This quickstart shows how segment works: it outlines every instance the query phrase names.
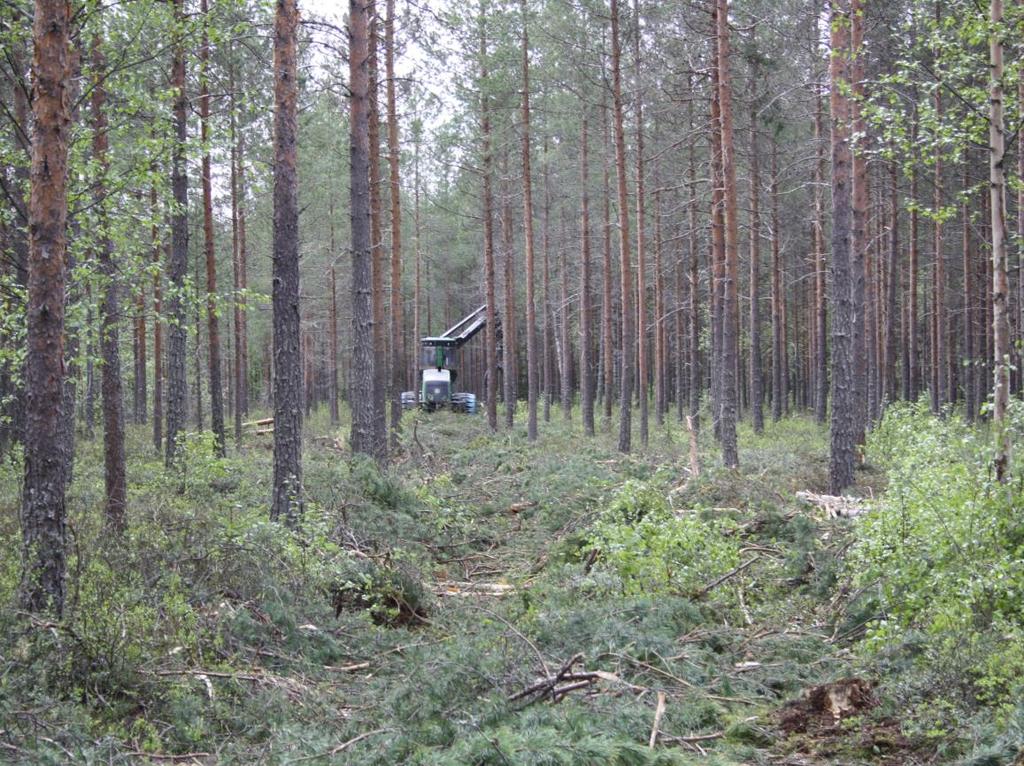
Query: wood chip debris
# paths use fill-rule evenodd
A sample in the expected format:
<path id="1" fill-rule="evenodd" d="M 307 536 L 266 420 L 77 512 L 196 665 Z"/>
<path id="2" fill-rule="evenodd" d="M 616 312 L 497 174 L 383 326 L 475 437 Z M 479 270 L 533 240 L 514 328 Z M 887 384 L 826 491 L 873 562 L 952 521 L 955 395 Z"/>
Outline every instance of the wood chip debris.
<path id="1" fill-rule="evenodd" d="M 796 492 L 797 499 L 823 510 L 828 519 L 856 517 L 866 512 L 868 508 L 863 499 L 850 496 L 836 496 L 820 494 L 807 491 Z"/>
<path id="2" fill-rule="evenodd" d="M 434 594 L 440 597 L 456 597 L 485 596 L 500 597 L 515 592 L 515 586 L 507 583 L 480 583 L 456 581 L 440 581 L 434 585 Z"/>

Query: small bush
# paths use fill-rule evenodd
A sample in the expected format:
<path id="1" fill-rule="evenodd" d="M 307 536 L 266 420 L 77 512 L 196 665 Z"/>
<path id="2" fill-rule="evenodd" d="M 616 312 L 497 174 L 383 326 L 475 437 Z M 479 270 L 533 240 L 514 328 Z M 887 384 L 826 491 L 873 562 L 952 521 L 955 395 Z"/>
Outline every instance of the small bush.
<path id="1" fill-rule="evenodd" d="M 693 593 L 739 564 L 739 545 L 734 536 L 736 529 L 735 521 L 719 518 L 705 519 L 696 511 L 679 513 L 671 510 L 664 495 L 656 486 L 630 480 L 623 487 L 595 524 L 590 541 L 591 548 L 597 551 L 599 568 L 612 571 L 620 577 L 624 592 L 631 594 L 666 592 L 684 595 Z"/>

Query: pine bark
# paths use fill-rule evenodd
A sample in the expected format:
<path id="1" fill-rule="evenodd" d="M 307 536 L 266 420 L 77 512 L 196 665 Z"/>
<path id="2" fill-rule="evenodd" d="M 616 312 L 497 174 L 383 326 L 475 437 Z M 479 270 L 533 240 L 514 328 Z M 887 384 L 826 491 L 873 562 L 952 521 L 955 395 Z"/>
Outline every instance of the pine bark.
<path id="1" fill-rule="evenodd" d="M 662 223 L 660 193 L 656 189 L 654 196 L 654 306 L 653 332 L 654 346 L 653 354 L 655 421 L 657 426 L 663 426 L 666 407 L 666 345 L 664 292 Z"/>
<path id="2" fill-rule="evenodd" d="M 299 13 L 296 0 L 277 0 L 274 31 L 274 72 L 275 76 L 274 149 L 273 287 L 272 292 L 274 372 L 273 390 L 274 412 L 274 458 L 273 493 L 270 514 L 272 520 L 279 520 L 289 526 L 298 525 L 303 510 L 301 450 L 302 446 L 302 379 L 299 257 L 297 151 L 297 36 Z"/>
<path id="3" fill-rule="evenodd" d="M 822 424 L 826 423 L 828 395 L 828 341 L 826 279 L 826 264 L 824 242 L 825 231 L 823 193 L 825 166 L 822 103 L 821 93 L 816 90 L 815 97 L 815 133 L 816 157 L 814 171 L 814 201 L 815 211 L 813 243 L 815 262 L 815 390 L 814 405 L 816 422 Z"/>
<path id="4" fill-rule="evenodd" d="M 962 249 L 964 324 L 962 335 L 964 340 L 964 372 L 965 418 L 970 424 L 975 421 L 979 404 L 975 398 L 976 391 L 975 378 L 977 374 L 975 363 L 974 304 L 975 300 L 974 279 L 974 260 L 971 248 L 970 225 L 970 208 L 968 199 L 964 197 L 961 203 Z M 963 170 L 963 189 L 969 188 L 968 166 L 965 162 Z"/>
<path id="5" fill-rule="evenodd" d="M 377 0 L 369 2 L 369 115 L 368 123 L 369 141 L 369 167 L 371 231 L 373 324 L 372 329 L 374 361 L 373 374 L 374 393 L 373 398 L 373 426 L 378 460 L 384 460 L 387 454 L 386 427 L 386 403 L 388 387 L 388 336 L 386 324 L 386 301 L 384 287 L 385 256 L 383 242 L 383 223 L 381 193 L 379 82 L 378 67 L 378 27 Z"/>
<path id="6" fill-rule="evenodd" d="M 337 280 L 335 264 L 338 258 L 335 236 L 334 215 L 334 203 L 332 198 L 330 209 L 331 260 L 329 289 L 330 293 L 328 337 L 329 347 L 329 410 L 331 425 L 336 427 L 340 422 L 339 402 L 340 396 L 338 343 L 339 345 L 337 294 Z"/>
<path id="7" fill-rule="evenodd" d="M 369 41 L 370 35 L 369 0 L 349 0 L 350 130 L 350 203 L 352 250 L 352 316 L 353 346 L 350 380 L 350 399 L 352 418 L 350 442 L 353 452 L 374 456 L 378 447 L 374 444 L 374 371 L 375 363 L 373 330 L 371 208 L 370 201 L 370 137 L 369 130 L 370 112 Z"/>
<path id="8" fill-rule="evenodd" d="M 919 259 L 918 238 L 918 225 L 919 217 L 917 205 L 915 204 L 910 209 L 908 260 L 908 273 L 907 360 L 907 379 L 903 398 L 909 401 L 916 401 L 920 390 L 919 384 L 920 376 L 920 361 L 918 335 L 918 263 Z M 918 180 L 916 168 L 912 165 L 910 170 L 911 182 L 911 199 L 916 204 L 918 197 Z M 912 135 L 913 141 L 917 144 L 917 123 L 915 118 Z"/>
<path id="9" fill-rule="evenodd" d="M 188 186 L 186 156 L 187 128 L 187 95 L 185 89 L 185 21 L 184 0 L 174 0 L 175 34 L 173 44 L 172 74 L 174 139 L 172 149 L 172 172 L 171 185 L 175 208 L 171 215 L 171 251 L 167 266 L 168 287 L 167 306 L 168 326 L 165 462 L 170 469 L 176 462 L 181 448 L 180 439 L 186 420 L 187 381 L 186 354 L 187 328 L 185 297 L 185 284 L 188 265 Z"/>
<path id="10" fill-rule="evenodd" d="M 710 139 L 711 215 L 709 300 L 711 329 L 710 336 L 710 399 L 713 435 L 716 440 L 721 441 L 722 373 L 722 355 L 724 324 L 722 291 L 724 283 L 725 247 L 724 179 L 722 165 L 722 139 L 718 56 L 717 17 L 718 9 L 716 0 L 712 8 L 712 53 L 710 107 Z"/>
<path id="11" fill-rule="evenodd" d="M 761 229 L 760 206 L 759 138 L 757 109 L 758 101 L 754 96 L 751 101 L 750 122 L 750 236 L 749 282 L 750 296 L 749 319 L 750 344 L 749 359 L 749 380 L 751 419 L 754 432 L 761 433 L 764 427 L 763 410 L 763 379 L 761 349 L 760 282 L 760 235 Z M 758 80 L 758 71 L 756 66 L 751 75 L 754 91 Z"/>
<path id="12" fill-rule="evenodd" d="M 421 134 L 419 128 L 414 128 L 414 178 L 413 209 L 414 225 L 414 253 L 415 263 L 413 307 L 413 333 L 414 353 L 410 355 L 409 384 L 411 389 L 416 390 L 419 371 L 419 358 L 418 354 L 421 335 L 422 272 L 420 196 L 420 170 L 419 172 Z M 493 263 L 493 210 L 492 213 L 491 228 L 492 256 Z M 496 394 L 490 394 L 490 399 L 496 403 Z M 492 378 L 496 371 L 494 366 L 491 366 Z M 492 426 L 492 430 L 496 430 L 496 411 L 495 422 Z M 488 324 L 493 327 L 493 317 Z M 495 388 L 497 384 L 496 378 L 494 382 Z M 493 304 L 493 295 L 490 302 Z M 492 348 L 494 342 L 492 337 Z"/>
<path id="13" fill-rule="evenodd" d="M 12 174 L 18 188 L 7 195 L 15 216 L 15 224 L 5 231 L 5 248 L 9 248 L 10 260 L 4 259 L 0 267 L 5 271 L 9 268 L 17 285 L 27 289 L 28 277 L 28 215 L 29 201 L 25 194 L 29 182 L 31 161 L 30 114 L 31 109 L 29 88 L 18 83 L 11 90 L 15 146 L 23 155 L 23 162 L 16 163 Z M 26 398 L 24 364 L 20 365 L 12 359 L 0 360 L 0 455 L 7 455 L 14 443 L 23 442 L 26 417 Z M 24 45 L 17 43 L 5 48 L 12 72 L 22 72 L 24 68 Z M 19 342 L 14 334 L 2 338 L 5 347 Z"/>
<path id="14" fill-rule="evenodd" d="M 635 96 L 634 108 L 636 120 L 636 206 L 637 292 L 637 370 L 638 374 L 637 391 L 639 399 L 639 433 L 641 444 L 647 446 L 649 439 L 649 406 L 648 402 L 649 386 L 648 380 L 647 329 L 648 322 L 646 272 L 646 232 L 644 146 L 643 103 L 641 80 L 642 75 L 640 38 L 641 34 L 639 0 L 634 0 L 634 14 L 637 27 L 634 34 Z"/>
<path id="15" fill-rule="evenodd" d="M 591 261 L 589 205 L 588 120 L 584 105 L 580 105 L 584 111 L 581 122 L 580 155 L 581 220 L 580 225 L 581 257 L 580 309 L 580 392 L 582 419 L 585 434 L 592 437 L 595 433 L 594 412 L 594 381 L 592 313 L 591 294 Z"/>
<path id="16" fill-rule="evenodd" d="M 721 436 L 723 464 L 727 467 L 737 467 L 739 462 L 736 431 L 738 401 L 739 319 L 738 284 L 738 211 L 732 112 L 732 96 L 729 65 L 730 59 L 728 11 L 728 0 L 717 0 L 718 9 L 717 18 L 718 60 L 720 99 L 725 215 L 725 252 L 722 315 L 723 319 L 721 387 Z"/>
<path id="17" fill-rule="evenodd" d="M 391 283 L 390 310 L 391 332 L 390 356 L 391 362 L 391 420 L 392 446 L 397 449 L 402 417 L 401 393 L 404 386 L 405 360 L 404 347 L 404 326 L 401 282 L 402 232 L 399 128 L 396 105 L 395 72 L 395 0 L 386 0 L 385 43 L 385 63 L 388 130 L 389 172 L 391 213 Z"/>
<path id="18" fill-rule="evenodd" d="M 493 166 L 490 105 L 486 16 L 486 7 L 482 2 L 478 19 L 479 33 L 480 98 L 481 121 L 483 192 L 484 261 L 486 306 L 485 350 L 486 401 L 488 424 L 492 432 L 497 432 L 498 368 L 497 347 L 498 339 L 494 245 Z"/>
<path id="19" fill-rule="evenodd" d="M 689 200 L 687 205 L 688 223 L 688 234 L 689 278 L 688 282 L 689 296 L 689 425 L 696 432 L 699 428 L 699 417 L 703 380 L 701 367 L 700 334 L 699 249 L 698 245 L 697 214 L 696 139 L 691 138 L 688 148 L 688 178 Z M 691 136 L 696 132 L 693 111 L 693 81 L 691 76 L 689 84 L 690 99 L 688 105 L 688 120 Z"/>
<path id="20" fill-rule="evenodd" d="M 233 369 L 234 377 L 234 435 L 236 447 L 240 448 L 242 440 L 242 424 L 245 407 L 246 364 L 243 359 L 244 340 L 244 300 L 242 291 L 244 282 L 243 256 L 241 246 L 241 210 L 242 202 L 240 198 L 239 169 L 240 155 L 236 113 L 234 71 L 233 65 L 231 71 L 231 82 L 232 100 L 230 118 L 231 149 L 230 154 L 230 183 L 232 226 L 232 271 L 234 295 L 233 303 L 234 361 Z"/>
<path id="21" fill-rule="evenodd" d="M 71 8 L 68 0 L 35 0 L 33 26 L 34 50 L 32 64 L 33 96 L 31 106 L 34 127 L 31 148 L 30 193 L 28 208 L 28 299 L 24 459 L 24 479 L 21 503 L 22 569 L 19 598 L 22 609 L 35 613 L 50 612 L 60 618 L 65 604 L 66 542 L 65 467 L 58 439 L 64 414 L 60 405 L 64 379 L 64 304 L 67 204 L 66 182 L 70 117 L 68 108 Z"/>
<path id="22" fill-rule="evenodd" d="M 771 144 L 771 179 L 770 183 L 772 232 L 770 241 L 772 261 L 771 291 L 772 373 L 772 418 L 775 423 L 781 419 L 787 398 L 784 344 L 784 295 L 781 275 L 782 271 L 778 224 L 777 143 L 773 137 Z"/>
<path id="23" fill-rule="evenodd" d="M 571 421 L 572 407 L 574 397 L 572 364 L 573 360 L 571 337 L 570 304 L 568 293 L 568 282 L 569 276 L 567 247 L 564 243 L 568 241 L 566 220 L 563 207 L 561 230 L 560 262 L 559 313 L 559 352 L 560 397 L 563 417 L 566 422 Z"/>
<path id="24" fill-rule="evenodd" d="M 199 102 L 201 141 L 203 146 L 202 165 L 202 182 L 204 229 L 204 247 L 206 274 L 206 296 L 208 343 L 208 376 L 211 405 L 211 426 L 214 436 L 214 451 L 219 456 L 225 456 L 225 435 L 223 389 L 221 376 L 222 360 L 219 320 L 217 310 L 217 282 L 212 193 L 212 171 L 209 144 L 209 117 L 210 113 L 209 76 L 209 45 L 207 0 L 201 0 L 200 11 L 203 16 L 203 31 L 199 52 L 200 72 L 199 76 L 200 88 Z"/>
<path id="25" fill-rule="evenodd" d="M 621 348 L 620 416 L 618 446 L 620 452 L 627 453 L 631 451 L 634 355 L 636 338 L 633 306 L 632 267 L 630 251 L 625 142 L 623 119 L 623 104 L 621 74 L 621 48 L 618 0 L 611 0 L 611 20 L 613 116 L 619 226 L 621 293 Z"/>
<path id="26" fill-rule="evenodd" d="M 158 226 L 154 223 L 151 233 L 152 251 L 152 262 L 154 264 L 153 283 L 153 425 L 152 438 L 155 451 L 159 454 L 163 449 L 164 398 L 164 356 L 163 341 L 162 296 L 163 268 L 161 264 L 161 251 L 166 248 L 160 243 Z M 156 186 L 150 188 L 150 205 L 155 211 L 157 202 Z"/>
<path id="27" fill-rule="evenodd" d="M 527 377 L 528 385 L 528 417 L 527 432 L 529 441 L 535 441 L 537 437 L 538 372 L 536 315 L 534 289 L 534 248 L 532 187 L 530 151 L 530 102 L 528 22 L 526 0 L 523 0 L 521 7 L 523 24 L 521 44 L 522 79 L 523 89 L 521 107 L 522 130 L 523 216 L 526 280 Z"/>
<path id="28" fill-rule="evenodd" d="M 146 313 L 147 307 L 145 284 L 141 283 L 135 291 L 135 304 L 133 348 L 133 418 L 136 423 L 144 425 L 147 421 L 148 397 L 147 374 L 147 358 L 148 354 Z"/>
<path id="29" fill-rule="evenodd" d="M 552 348 L 555 344 L 554 337 L 554 313 L 551 299 L 550 276 L 550 217 L 551 199 L 549 177 L 550 168 L 547 156 L 548 143 L 545 139 L 543 164 L 544 198 L 542 221 L 543 285 L 542 305 L 543 311 L 541 354 L 542 358 L 541 369 L 541 385 L 544 422 L 549 422 L 551 405 L 554 395 L 555 378 Z"/>
<path id="30" fill-rule="evenodd" d="M 894 402 L 897 397 L 897 379 L 896 370 L 897 348 L 897 292 L 899 269 L 899 219 L 900 205 L 898 183 L 898 165 L 894 161 L 890 167 L 890 187 L 889 245 L 885 299 L 886 310 L 885 314 L 883 380 L 883 405 Z"/>
<path id="31" fill-rule="evenodd" d="M 611 153 L 610 148 L 610 129 L 606 99 L 602 96 L 603 151 L 602 160 L 603 181 L 602 208 L 602 338 L 601 342 L 602 354 L 602 402 L 605 421 L 610 429 L 614 396 L 613 283 L 612 250 L 611 243 L 612 235 L 610 174 L 609 169 Z"/>
<path id="32" fill-rule="evenodd" d="M 940 147 L 936 147 L 934 155 L 933 208 L 935 218 L 933 222 L 933 250 L 931 340 L 930 396 L 932 413 L 938 414 L 947 402 L 947 394 L 945 384 L 946 349 L 945 273 L 943 226 L 940 214 L 943 201 L 943 165 Z M 941 88 L 936 88 L 934 94 L 934 107 L 937 121 L 941 122 L 943 110 L 941 95 Z M 940 13 L 939 4 L 935 4 L 936 21 L 938 22 Z"/>
<path id="33" fill-rule="evenodd" d="M 505 420 L 507 429 L 513 429 L 518 395 L 517 332 L 516 318 L 515 271 L 512 224 L 511 194 L 507 154 L 503 158 L 502 243 L 504 254 L 504 311 L 505 321 L 503 326 L 504 338 L 502 349 L 503 395 L 505 403 Z"/>
<path id="34" fill-rule="evenodd" d="M 857 429 L 857 392 L 855 383 L 854 336 L 856 317 L 853 292 L 854 262 L 851 250 L 852 228 L 852 204 L 849 89 L 850 85 L 850 10 L 843 0 L 830 0 L 831 40 L 830 79 L 833 229 L 832 234 L 832 339 L 830 453 L 830 486 L 832 494 L 838 494 L 853 483 Z"/>
<path id="35" fill-rule="evenodd" d="M 106 528 L 116 535 L 123 533 L 126 525 L 126 470 L 123 386 L 120 353 L 119 328 L 120 315 L 119 300 L 120 283 L 118 267 L 114 260 L 113 243 L 109 234 L 109 213 L 107 191 L 107 177 L 109 173 L 109 144 L 105 80 L 107 67 L 100 36 L 92 39 L 92 61 L 94 80 L 91 95 L 93 129 L 92 148 L 99 175 L 95 187 L 95 202 L 98 213 L 98 242 L 96 257 L 99 270 L 104 279 L 100 316 L 101 386 L 104 435 L 105 519 Z"/>

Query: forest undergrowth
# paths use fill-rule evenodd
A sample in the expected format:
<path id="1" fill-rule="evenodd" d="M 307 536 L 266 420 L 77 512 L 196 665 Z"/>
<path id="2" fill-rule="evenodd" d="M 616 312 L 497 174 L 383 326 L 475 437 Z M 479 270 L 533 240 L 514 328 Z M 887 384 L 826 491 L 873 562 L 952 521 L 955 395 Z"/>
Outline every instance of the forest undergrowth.
<path id="1" fill-rule="evenodd" d="M 869 440 L 851 517 L 827 497 L 826 431 L 804 418 L 769 424 L 763 435 L 741 432 L 741 469 L 720 469 L 707 425 L 700 442 L 701 471 L 691 475 L 687 432 L 674 422 L 653 431 L 647 450 L 620 455 L 608 427 L 591 440 L 556 415 L 532 447 L 521 428 L 491 436 L 483 419 L 445 413 L 406 415 L 400 460 L 386 471 L 350 457 L 339 430 L 314 417 L 305 449 L 306 517 L 296 534 L 267 520 L 271 453 L 265 436 L 247 435 L 242 452 L 216 461 L 208 437 L 190 437 L 182 474 L 168 475 L 138 426 L 129 433 L 130 527 L 123 541 L 104 532 L 101 444 L 81 439 L 69 499 L 69 607 L 62 623 L 43 621 L 12 609 L 19 575 L 17 507 L 21 467 L 17 459 L 0 467 L 2 569 L 0 582 L 0 759 L 21 763 L 694 764 L 1021 763 L 1024 660 L 1021 487 L 986 481 L 986 434 L 907 406 L 893 411 Z"/>

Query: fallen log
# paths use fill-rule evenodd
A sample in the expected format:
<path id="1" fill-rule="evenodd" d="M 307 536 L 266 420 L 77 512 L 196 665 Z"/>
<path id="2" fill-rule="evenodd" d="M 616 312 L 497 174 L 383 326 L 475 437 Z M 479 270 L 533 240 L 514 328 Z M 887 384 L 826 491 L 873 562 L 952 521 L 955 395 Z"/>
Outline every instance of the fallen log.
<path id="1" fill-rule="evenodd" d="M 274 419 L 275 418 L 271 417 L 242 423 L 242 427 L 264 426 L 271 425 L 274 423 Z"/>

